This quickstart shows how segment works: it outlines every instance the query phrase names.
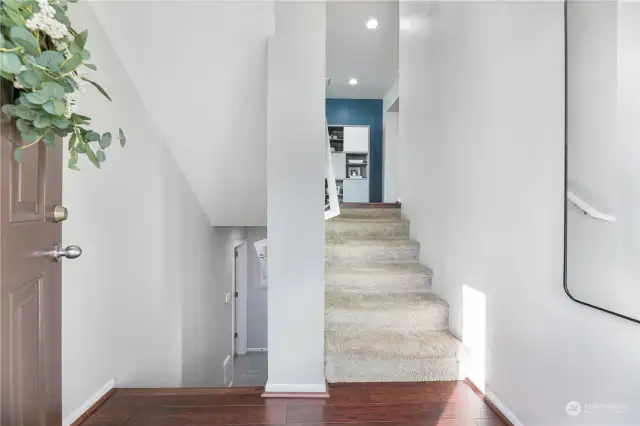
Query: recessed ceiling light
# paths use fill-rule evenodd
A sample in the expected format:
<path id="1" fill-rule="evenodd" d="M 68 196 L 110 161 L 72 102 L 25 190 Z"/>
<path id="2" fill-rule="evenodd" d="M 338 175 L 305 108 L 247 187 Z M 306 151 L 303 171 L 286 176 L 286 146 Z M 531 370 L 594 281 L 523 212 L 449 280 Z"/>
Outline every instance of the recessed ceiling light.
<path id="1" fill-rule="evenodd" d="M 366 23 L 366 28 L 370 29 L 371 30 L 378 28 L 379 24 L 379 23 L 376 18 L 372 17 L 368 19 Z"/>
<path id="2" fill-rule="evenodd" d="M 359 81 L 355 78 L 351 78 L 349 81 L 349 84 L 352 85 L 356 85 L 358 82 Z"/>

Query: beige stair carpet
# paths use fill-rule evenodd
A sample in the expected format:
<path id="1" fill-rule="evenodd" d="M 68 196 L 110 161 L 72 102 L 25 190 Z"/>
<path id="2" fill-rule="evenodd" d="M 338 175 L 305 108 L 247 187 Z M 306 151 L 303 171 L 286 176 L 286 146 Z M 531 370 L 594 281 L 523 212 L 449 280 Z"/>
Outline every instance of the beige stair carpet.
<path id="1" fill-rule="evenodd" d="M 455 380 L 459 378 L 460 342 L 448 332 L 449 305 L 431 292 L 432 271 L 419 263 L 419 244 L 409 239 L 409 222 L 401 217 L 400 208 L 359 208 L 343 208 L 341 216 L 326 222 L 326 356 L 326 375 L 329 382 L 401 382 Z"/>

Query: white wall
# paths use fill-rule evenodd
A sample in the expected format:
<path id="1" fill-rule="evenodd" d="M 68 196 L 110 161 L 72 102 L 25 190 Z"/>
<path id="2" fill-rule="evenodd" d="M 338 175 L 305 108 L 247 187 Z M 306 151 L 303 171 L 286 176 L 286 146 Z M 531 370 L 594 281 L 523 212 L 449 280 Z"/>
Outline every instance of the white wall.
<path id="1" fill-rule="evenodd" d="M 398 149 L 399 151 L 398 137 L 399 112 L 390 112 L 384 109 L 383 114 L 383 149 L 384 161 L 383 165 L 384 179 L 383 201 L 390 203 L 398 201 L 399 196 L 398 191 L 398 170 L 399 164 Z"/>
<path id="2" fill-rule="evenodd" d="M 94 8 L 152 119 L 213 225 L 225 226 L 246 225 L 265 226 L 266 220 L 266 38 L 274 32 L 273 4 L 269 1 L 212 1 L 184 2 L 111 1 L 94 3 Z"/>
<path id="3" fill-rule="evenodd" d="M 222 363 L 231 346 L 230 324 L 231 314 L 221 295 L 231 289 L 231 240 L 244 238 L 242 229 L 216 229 L 211 226 L 180 170 L 174 161 L 89 6 L 80 4 L 71 6 L 70 14 L 76 28 L 90 28 L 88 47 L 99 70 L 95 78 L 109 91 L 114 101 L 111 105 L 89 86 L 80 108 L 81 112 L 91 116 L 97 129 L 116 131 L 120 125 L 125 130 L 130 142 L 125 149 L 115 143 L 107 152 L 108 160 L 99 171 L 86 161 L 81 161 L 82 172 L 74 172 L 65 168 L 63 200 L 71 215 L 63 227 L 63 244 L 79 244 L 85 250 L 81 258 L 63 264 L 63 418 L 71 422 L 69 416 L 112 378 L 118 386 L 156 386 L 209 385 L 222 384 Z"/>
<path id="4" fill-rule="evenodd" d="M 260 287 L 262 280 L 262 272 L 258 255 L 255 249 L 254 243 L 267 237 L 267 227 L 247 227 L 248 249 L 248 315 L 247 348 L 268 348 L 268 287 Z"/>
<path id="5" fill-rule="evenodd" d="M 401 2 L 400 95 L 403 110 L 400 118 L 401 160 L 400 192 L 403 202 L 403 212 L 412 222 L 412 236 L 421 242 L 421 261 L 434 268 L 434 290 L 451 304 L 451 324 L 455 333 L 462 334 L 464 328 L 462 290 L 464 283 L 487 296 L 486 387 L 526 426 L 585 424 L 637 424 L 640 420 L 638 405 L 640 366 L 640 329 L 637 325 L 571 302 L 563 291 L 564 130 L 564 31 L 562 2 Z M 631 414 L 582 414 L 574 419 L 565 413 L 566 403 L 574 400 L 583 403 L 628 403 Z M 469 318 L 468 325 L 482 318 Z"/>
<path id="6" fill-rule="evenodd" d="M 269 40 L 268 59 L 267 158 L 267 200 L 269 249 L 268 336 L 269 347 L 267 392 L 325 392 L 324 359 L 324 237 L 325 109 L 325 96 L 326 4 L 322 2 L 279 2 L 275 4 L 276 22 L 276 35 Z"/>

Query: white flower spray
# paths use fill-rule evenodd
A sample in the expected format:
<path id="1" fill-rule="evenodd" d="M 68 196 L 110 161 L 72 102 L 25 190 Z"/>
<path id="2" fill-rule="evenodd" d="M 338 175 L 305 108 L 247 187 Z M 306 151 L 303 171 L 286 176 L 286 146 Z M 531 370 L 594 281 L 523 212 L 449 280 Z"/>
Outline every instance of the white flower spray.
<path id="1" fill-rule="evenodd" d="M 26 26 L 32 31 L 42 31 L 53 39 L 55 43 L 64 43 L 64 39 L 70 36 L 69 30 L 66 26 L 55 19 L 56 10 L 49 4 L 49 0 L 37 0 L 38 4 L 40 10 L 32 15 L 26 22 Z"/>

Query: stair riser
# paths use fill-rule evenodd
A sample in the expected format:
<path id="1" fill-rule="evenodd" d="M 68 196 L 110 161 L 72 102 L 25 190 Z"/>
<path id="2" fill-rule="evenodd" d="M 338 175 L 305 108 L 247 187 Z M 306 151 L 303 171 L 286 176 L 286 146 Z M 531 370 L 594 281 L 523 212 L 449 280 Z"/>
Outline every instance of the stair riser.
<path id="1" fill-rule="evenodd" d="M 349 263 L 356 264 L 377 263 L 381 264 L 398 263 L 414 263 L 418 262 L 419 256 L 419 246 L 415 245 L 397 246 L 374 245 L 354 246 L 327 243 L 325 250 L 325 261 L 331 263 Z"/>
<path id="2" fill-rule="evenodd" d="M 326 378 L 331 383 L 354 382 L 408 382 L 431 381 L 448 381 L 461 379 L 457 359 L 453 358 L 417 359 L 375 359 L 368 359 L 364 362 L 360 359 L 349 359 L 327 356 L 326 361 Z"/>
<path id="3" fill-rule="evenodd" d="M 340 217 L 347 218 L 401 218 L 401 208 L 341 208 Z"/>
<path id="4" fill-rule="evenodd" d="M 386 239 L 390 240 L 409 239 L 409 222 L 400 221 L 378 222 L 360 222 L 338 221 L 328 221 L 326 227 L 326 238 L 329 240 L 360 239 Z"/>
<path id="5" fill-rule="evenodd" d="M 349 324 L 358 326 L 362 328 L 368 328 L 383 329 L 402 331 L 412 330 L 417 332 L 438 331 L 444 331 L 448 329 L 448 308 L 444 307 L 427 310 L 420 310 L 416 309 L 404 310 L 387 309 L 378 311 L 345 309 L 333 308 L 327 310 L 325 317 L 328 323 L 333 324 Z"/>
<path id="6" fill-rule="evenodd" d="M 327 273 L 325 276 L 325 287 L 327 292 L 356 293 L 376 294 L 391 293 L 418 293 L 431 291 L 431 277 L 427 275 L 403 275 L 399 274 L 395 275 L 389 274 L 390 275 L 379 274 L 371 275 L 352 273 Z"/>

